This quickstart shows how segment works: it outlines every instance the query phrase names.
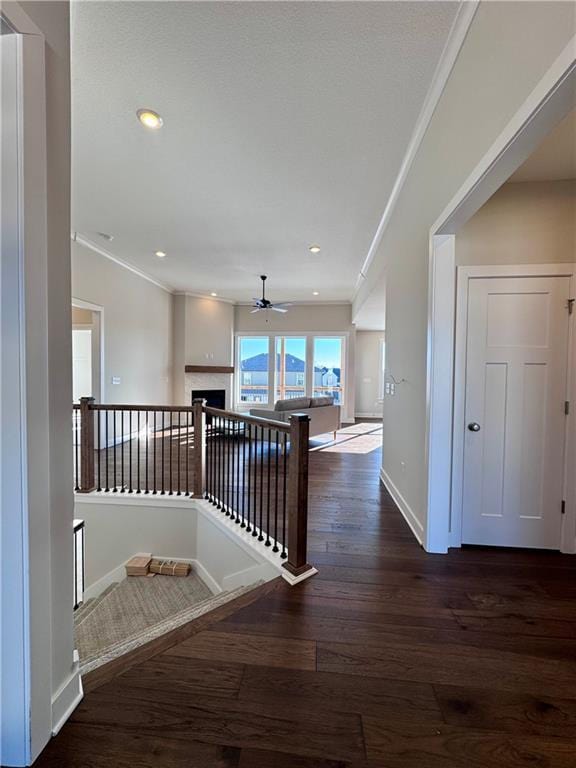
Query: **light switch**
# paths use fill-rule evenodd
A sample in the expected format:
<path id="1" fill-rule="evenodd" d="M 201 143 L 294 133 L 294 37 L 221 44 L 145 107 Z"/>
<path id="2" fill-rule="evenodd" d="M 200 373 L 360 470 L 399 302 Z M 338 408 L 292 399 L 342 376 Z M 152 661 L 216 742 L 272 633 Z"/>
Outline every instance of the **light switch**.
<path id="1" fill-rule="evenodd" d="M 111 379 L 112 386 L 113 385 L 120 385 L 121 381 L 121 378 L 119 377 L 113 376 Z"/>

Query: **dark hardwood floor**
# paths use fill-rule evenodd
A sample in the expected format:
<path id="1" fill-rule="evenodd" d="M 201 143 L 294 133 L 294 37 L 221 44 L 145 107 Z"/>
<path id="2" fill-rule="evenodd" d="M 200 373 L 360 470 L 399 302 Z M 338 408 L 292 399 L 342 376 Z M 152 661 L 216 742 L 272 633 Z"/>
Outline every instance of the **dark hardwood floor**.
<path id="1" fill-rule="evenodd" d="M 184 638 L 174 636 L 153 656 L 112 677 L 93 679 L 82 703 L 36 764 L 41 768 L 327 768 L 575 768 L 576 753 L 576 558 L 552 553 L 464 548 L 443 556 L 427 555 L 418 545 L 378 478 L 380 452 L 370 435 L 351 436 L 345 443 L 312 451 L 310 483 L 310 560 L 320 569 L 317 576 L 292 589 L 282 582 L 271 585 L 259 597 Z"/>

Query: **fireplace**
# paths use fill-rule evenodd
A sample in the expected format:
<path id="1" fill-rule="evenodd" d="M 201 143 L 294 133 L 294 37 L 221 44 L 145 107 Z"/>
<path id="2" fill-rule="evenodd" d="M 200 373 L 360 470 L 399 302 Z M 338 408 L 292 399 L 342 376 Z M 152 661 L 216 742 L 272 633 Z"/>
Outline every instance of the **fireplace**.
<path id="1" fill-rule="evenodd" d="M 226 391 L 223 389 L 196 389 L 191 391 L 191 402 L 199 398 L 207 400 L 207 406 L 224 410 L 226 407 Z"/>

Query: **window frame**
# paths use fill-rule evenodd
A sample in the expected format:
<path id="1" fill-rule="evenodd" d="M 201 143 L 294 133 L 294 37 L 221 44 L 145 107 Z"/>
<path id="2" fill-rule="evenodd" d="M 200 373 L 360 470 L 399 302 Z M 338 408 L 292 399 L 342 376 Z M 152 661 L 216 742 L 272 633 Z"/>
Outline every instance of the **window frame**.
<path id="1" fill-rule="evenodd" d="M 306 340 L 305 397 L 313 397 L 314 385 L 314 339 L 319 338 L 341 338 L 341 377 L 340 382 L 342 411 L 346 413 L 348 351 L 349 331 L 289 331 L 285 333 L 281 331 L 271 331 L 267 332 L 257 331 L 237 331 L 235 335 L 235 383 L 233 388 L 234 396 L 234 408 L 238 411 L 246 411 L 256 408 L 272 410 L 276 401 L 276 338 L 297 338 Z M 240 400 L 241 379 L 240 356 L 241 343 L 244 338 L 252 339 L 257 338 L 268 338 L 268 393 L 266 402 L 250 403 Z"/>

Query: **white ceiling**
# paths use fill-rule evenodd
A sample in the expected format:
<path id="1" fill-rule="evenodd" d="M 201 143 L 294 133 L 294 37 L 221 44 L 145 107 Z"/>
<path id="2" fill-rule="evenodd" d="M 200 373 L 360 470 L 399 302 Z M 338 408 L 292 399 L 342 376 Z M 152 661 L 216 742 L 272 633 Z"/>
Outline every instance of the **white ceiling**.
<path id="1" fill-rule="evenodd" d="M 509 181 L 514 182 L 541 181 L 550 181 L 576 179 L 576 109 L 567 115 L 545 139 L 523 165 L 510 177 Z"/>
<path id="2" fill-rule="evenodd" d="M 75 2 L 72 8 L 73 153 L 73 229 L 120 258 L 175 289 L 201 293 L 217 291 L 220 296 L 244 302 L 259 293 L 261 272 L 269 275 L 269 294 L 273 300 L 314 300 L 312 290 L 320 291 L 316 301 L 351 299 L 357 277 L 393 185 L 458 7 L 456 2 L 230 2 Z M 159 111 L 165 122 L 157 133 L 142 128 L 134 113 L 143 106 Z M 307 247 L 319 242 L 322 252 L 313 257 Z M 162 262 L 153 255 L 159 248 L 169 254 Z M 114 235 L 112 243 L 99 238 L 98 231 Z"/>

